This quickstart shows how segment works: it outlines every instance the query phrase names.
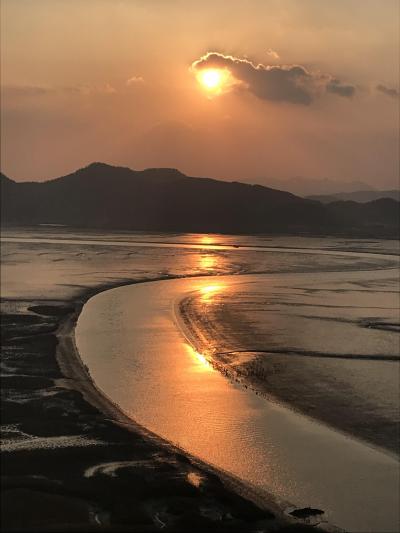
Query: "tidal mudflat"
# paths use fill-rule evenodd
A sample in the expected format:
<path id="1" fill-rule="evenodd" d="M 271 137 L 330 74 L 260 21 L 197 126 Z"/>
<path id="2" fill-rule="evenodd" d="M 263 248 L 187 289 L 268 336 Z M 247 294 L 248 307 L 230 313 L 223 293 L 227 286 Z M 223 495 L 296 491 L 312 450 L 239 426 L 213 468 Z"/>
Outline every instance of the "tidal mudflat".
<path id="1" fill-rule="evenodd" d="M 295 528 L 312 519 L 306 512 L 296 512 L 295 507 L 277 505 L 287 496 L 296 492 L 296 482 L 290 475 L 290 468 L 281 472 L 282 491 L 276 491 L 277 499 L 235 476 L 208 467 L 211 457 L 199 461 L 179 448 L 188 449 L 187 431 L 176 411 L 183 406 L 178 394 L 172 405 L 152 413 L 155 418 L 167 417 L 176 425 L 181 424 L 181 438 L 175 440 L 176 448 L 155 435 L 154 426 L 142 427 L 139 415 L 133 423 L 101 395 L 96 387 L 105 390 L 96 378 L 96 365 L 87 364 L 95 385 L 74 354 L 74 347 L 70 333 L 84 302 L 92 295 L 113 286 L 174 277 L 213 276 L 210 287 L 223 275 L 261 273 L 353 272 L 361 270 L 387 270 L 396 266 L 396 248 L 392 241 L 354 242 L 355 255 L 350 240 L 311 239 L 302 243 L 282 238 L 250 239 L 218 236 L 70 233 L 65 229 L 7 231 L 2 248 L 3 274 L 2 284 L 3 336 L 2 376 L 3 382 L 3 494 L 8 514 L 2 518 L 7 529 L 110 530 L 130 529 L 152 530 L 166 526 L 175 530 L 197 527 L 201 529 L 254 529 L 275 530 L 293 524 Z M 140 353 L 124 360 L 135 379 L 120 389 L 142 394 L 140 406 L 152 410 L 151 395 L 170 391 L 178 374 L 172 375 L 173 365 L 170 359 L 167 375 L 174 380 L 150 384 L 150 374 L 135 375 Z M 393 519 L 397 509 L 382 496 L 375 516 L 378 523 Z M 194 375 L 199 387 L 210 379 L 206 357 L 199 352 Z M 169 306 L 147 332 L 156 340 L 172 310 Z M 222 438 L 224 428 L 216 424 L 208 434 L 209 450 L 216 450 L 214 435 Z M 117 306 L 112 320 L 107 326 L 110 332 L 122 327 Z M 198 413 L 212 413 L 213 405 L 199 400 Z M 246 413 L 242 413 L 228 426 L 237 432 Z M 107 357 L 116 363 L 115 345 L 107 347 Z M 225 445 L 245 459 L 233 445 L 225 433 Z M 275 447 L 276 454 L 287 436 L 284 431 Z M 229 317 L 224 317 L 221 328 L 226 332 Z M 213 378 L 230 384 L 219 372 Z M 290 402 L 290 398 L 281 397 L 272 389 L 275 398 Z M 239 394 L 248 394 L 240 385 L 234 390 Z M 254 401 L 268 403 L 266 399 L 253 395 Z M 279 412 L 279 404 L 269 404 L 272 411 Z M 219 401 L 222 407 L 228 398 L 220 394 Z M 269 472 L 278 480 L 280 471 Z M 318 515 L 314 521 L 324 521 L 324 515 Z M 382 464 L 393 459 L 386 454 Z M 268 475 L 268 464 L 262 463 L 262 467 Z M 313 506 L 311 499 L 302 507 Z M 219 448 L 221 456 L 227 450 Z"/>

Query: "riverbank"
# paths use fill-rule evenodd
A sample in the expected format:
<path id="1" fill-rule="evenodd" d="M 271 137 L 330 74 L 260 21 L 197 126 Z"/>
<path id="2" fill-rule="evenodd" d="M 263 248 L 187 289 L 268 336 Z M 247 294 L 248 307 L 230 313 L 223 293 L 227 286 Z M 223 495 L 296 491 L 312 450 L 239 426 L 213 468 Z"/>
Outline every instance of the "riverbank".
<path id="1" fill-rule="evenodd" d="M 154 531 L 166 527 L 170 530 L 212 530 L 237 531 L 261 529 L 265 531 L 306 531 L 309 527 L 296 525 L 305 521 L 285 515 L 272 500 L 261 500 L 256 492 L 233 478 L 215 471 L 137 425 L 100 393 L 88 374 L 77 353 L 73 337 L 74 325 L 84 302 L 94 294 L 107 289 L 110 285 L 84 291 L 73 301 L 2 301 L 3 309 L 9 309 L 3 315 L 3 415 L 2 492 L 2 531 Z M 249 500 L 257 499 L 258 506 Z"/>

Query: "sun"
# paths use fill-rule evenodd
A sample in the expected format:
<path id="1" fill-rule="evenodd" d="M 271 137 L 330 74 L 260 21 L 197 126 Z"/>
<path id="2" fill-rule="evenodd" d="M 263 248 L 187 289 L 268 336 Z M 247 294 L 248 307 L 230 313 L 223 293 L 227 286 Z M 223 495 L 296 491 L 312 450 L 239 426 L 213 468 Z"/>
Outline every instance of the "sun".
<path id="1" fill-rule="evenodd" d="M 200 84 L 208 93 L 213 94 L 219 94 L 227 89 L 229 84 L 229 73 L 226 69 L 212 68 L 208 68 L 199 70 L 196 75 L 197 79 Z"/>
<path id="2" fill-rule="evenodd" d="M 213 90 L 219 88 L 221 85 L 223 76 L 222 73 L 219 69 L 206 69 L 201 72 L 199 76 L 199 80 L 206 89 Z"/>
<path id="3" fill-rule="evenodd" d="M 229 69 L 225 67 L 212 66 L 208 67 L 200 67 L 193 63 L 191 70 L 195 75 L 197 81 L 201 87 L 206 93 L 209 98 L 229 92 L 239 83 L 234 77 Z"/>

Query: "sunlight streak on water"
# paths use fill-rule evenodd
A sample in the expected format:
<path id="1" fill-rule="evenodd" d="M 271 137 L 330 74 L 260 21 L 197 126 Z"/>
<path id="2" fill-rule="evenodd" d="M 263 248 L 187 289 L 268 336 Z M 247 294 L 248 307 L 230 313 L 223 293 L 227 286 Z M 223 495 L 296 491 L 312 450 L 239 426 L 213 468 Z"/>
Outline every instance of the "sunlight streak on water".
<path id="1" fill-rule="evenodd" d="M 199 290 L 202 295 L 202 299 L 201 297 L 202 302 L 211 302 L 213 299 L 216 293 L 221 291 L 224 287 L 224 285 L 220 284 L 212 284 L 210 285 L 206 285 L 200 288 Z"/>
<path id="2" fill-rule="evenodd" d="M 193 360 L 195 361 L 196 365 L 196 370 L 200 372 L 207 372 L 214 371 L 213 367 L 203 354 L 200 353 L 194 350 L 189 344 L 185 344 L 185 348 L 188 353 Z"/>
<path id="3" fill-rule="evenodd" d="M 214 237 L 210 235 L 202 235 L 201 237 L 200 235 L 199 241 L 200 243 L 205 245 L 216 244 L 216 241 Z"/>
<path id="4" fill-rule="evenodd" d="M 218 267 L 219 259 L 217 256 L 208 254 L 206 255 L 202 255 L 200 256 L 199 265 L 202 270 L 211 271 Z"/>

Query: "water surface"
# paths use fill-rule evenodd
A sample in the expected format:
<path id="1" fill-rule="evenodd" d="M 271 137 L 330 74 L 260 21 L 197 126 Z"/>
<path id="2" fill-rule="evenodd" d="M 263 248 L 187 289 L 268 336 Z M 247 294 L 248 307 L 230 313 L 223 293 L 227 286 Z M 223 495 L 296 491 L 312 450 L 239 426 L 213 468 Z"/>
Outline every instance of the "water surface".
<path id="1" fill-rule="evenodd" d="M 97 295 L 86 304 L 77 324 L 76 334 L 77 346 L 97 385 L 132 418 L 161 436 L 181 446 L 202 459 L 234 474 L 251 483 L 299 506 L 311 506 L 323 509 L 332 523 L 352 531 L 398 531 L 399 470 L 397 461 L 389 455 L 331 429 L 275 403 L 271 403 L 238 385 L 233 384 L 208 364 L 202 354 L 193 349 L 178 329 L 175 316 L 176 302 L 196 290 L 206 298 L 214 291 L 210 278 L 172 280 L 119 288 Z M 233 277 L 217 277 L 220 285 L 241 284 L 246 277 Z"/>

